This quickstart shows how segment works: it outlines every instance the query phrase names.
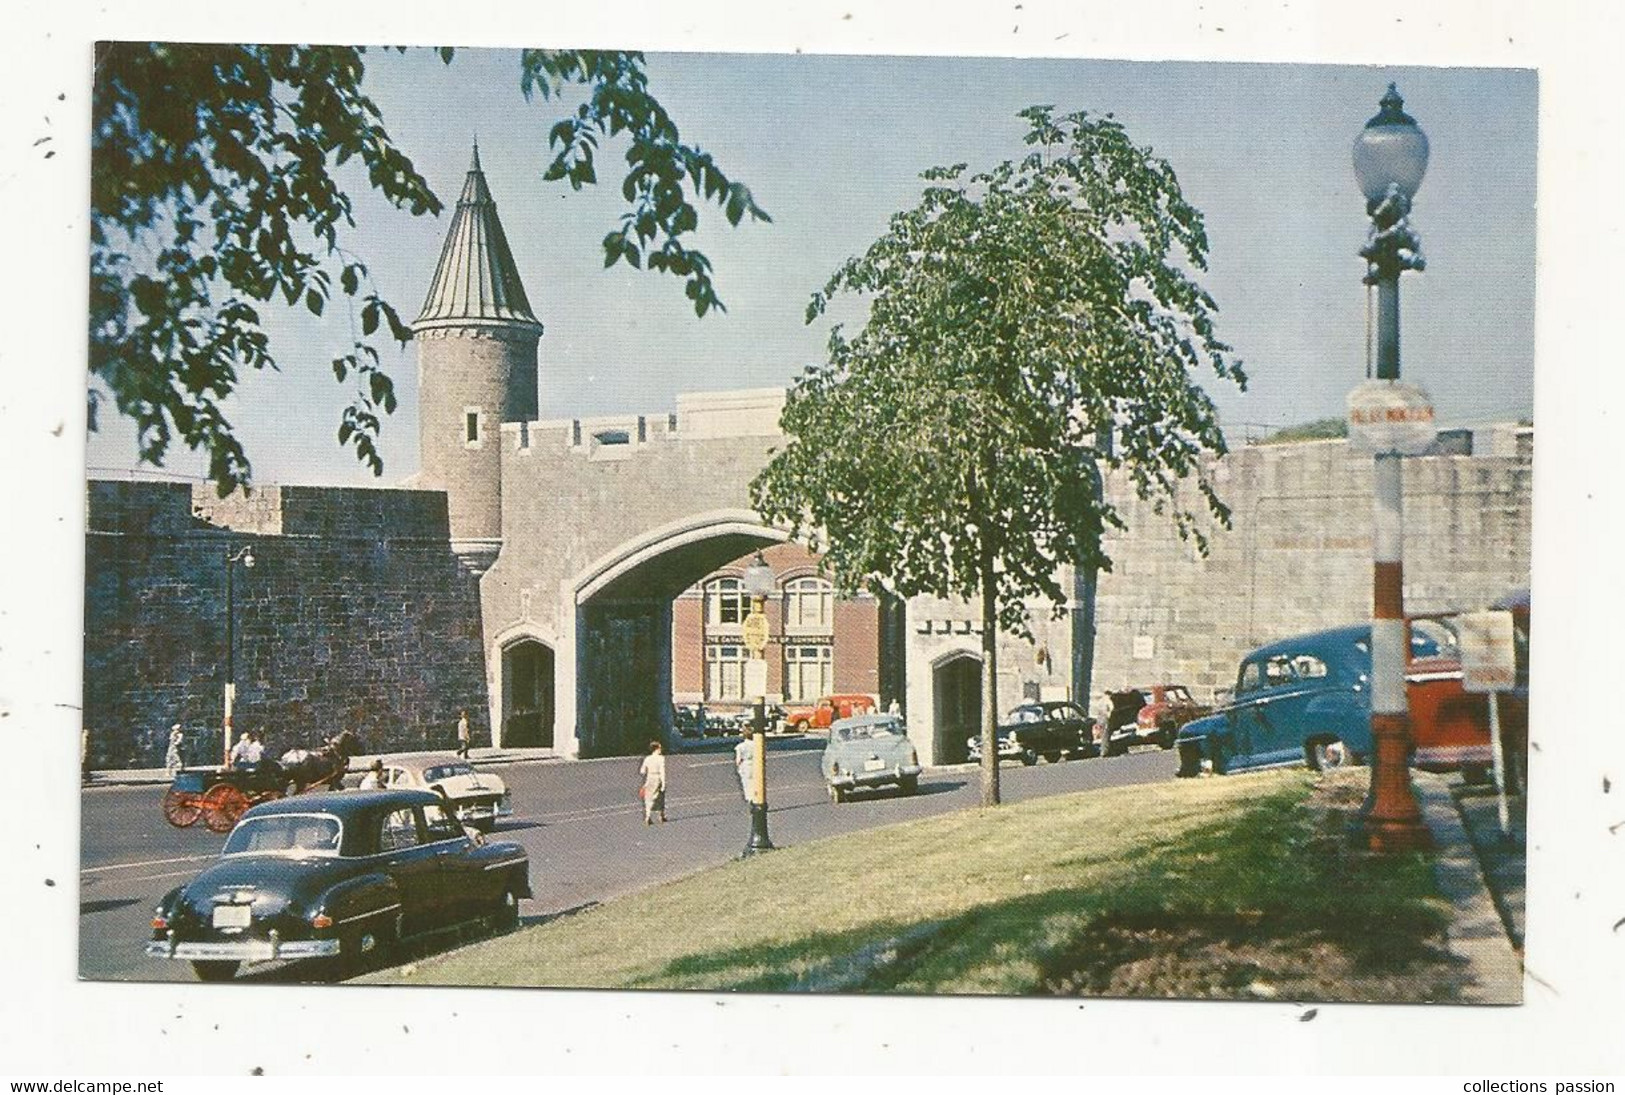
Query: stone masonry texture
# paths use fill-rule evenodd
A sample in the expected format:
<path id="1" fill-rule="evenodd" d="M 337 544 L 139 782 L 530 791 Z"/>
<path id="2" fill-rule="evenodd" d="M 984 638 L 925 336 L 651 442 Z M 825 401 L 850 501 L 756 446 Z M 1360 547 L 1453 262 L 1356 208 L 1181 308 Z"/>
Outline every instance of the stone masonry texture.
<path id="1" fill-rule="evenodd" d="M 445 495 L 434 492 L 271 487 L 221 502 L 209 487 L 148 483 L 91 483 L 88 508 L 84 714 L 93 766 L 159 766 L 171 723 L 184 725 L 189 763 L 219 763 L 226 656 L 225 555 L 251 544 L 256 566 L 235 569 L 236 728 L 264 727 L 269 752 L 314 744 L 343 729 L 356 731 L 369 751 L 453 747 L 458 709 L 469 710 L 476 745 L 488 741 L 478 590 L 448 548 Z"/>

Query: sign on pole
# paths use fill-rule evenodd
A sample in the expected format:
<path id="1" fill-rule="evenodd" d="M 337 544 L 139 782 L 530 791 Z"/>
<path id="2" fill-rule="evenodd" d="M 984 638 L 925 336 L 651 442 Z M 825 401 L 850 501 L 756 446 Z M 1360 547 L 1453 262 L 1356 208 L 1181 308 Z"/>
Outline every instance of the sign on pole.
<path id="1" fill-rule="evenodd" d="M 746 661 L 744 665 L 744 695 L 751 700 L 758 701 L 765 697 L 767 690 L 767 664 L 764 659 L 757 657 Z"/>
<path id="2" fill-rule="evenodd" d="M 1510 690 L 1517 685 L 1513 619 L 1509 611 L 1484 611 L 1464 614 L 1456 617 L 1463 670 L 1463 688 L 1469 692 L 1493 692 Z"/>
<path id="3" fill-rule="evenodd" d="M 769 637 L 768 619 L 764 613 L 754 611 L 747 614 L 743 622 L 743 640 L 752 657 L 760 657 L 765 650 Z"/>
<path id="4" fill-rule="evenodd" d="M 1505 783 L 1503 749 L 1499 715 L 1499 692 L 1515 688 L 1517 677 L 1512 613 L 1506 611 L 1483 611 L 1456 616 L 1465 692 L 1488 693 L 1489 717 L 1494 775 L 1498 796 L 1498 810 L 1501 829 L 1504 835 L 1511 830 Z"/>
<path id="5" fill-rule="evenodd" d="M 1424 454 L 1436 440 L 1435 412 L 1427 393 L 1417 385 L 1395 380 L 1368 380 L 1349 392 L 1347 404 L 1350 447 L 1363 452 L 1412 456 Z"/>

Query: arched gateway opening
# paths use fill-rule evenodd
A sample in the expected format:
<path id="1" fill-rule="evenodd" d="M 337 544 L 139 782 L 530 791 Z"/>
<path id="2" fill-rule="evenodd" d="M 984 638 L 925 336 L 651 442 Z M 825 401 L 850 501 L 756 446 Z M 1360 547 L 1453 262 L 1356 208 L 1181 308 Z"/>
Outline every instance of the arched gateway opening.
<path id="1" fill-rule="evenodd" d="M 935 756 L 939 764 L 963 763 L 968 759 L 967 738 L 979 732 L 982 690 L 980 657 L 956 652 L 933 666 L 933 696 L 935 716 L 934 736 Z"/>
<path id="2" fill-rule="evenodd" d="M 555 659 L 552 647 L 535 639 L 520 639 L 504 645 L 502 652 L 501 743 L 511 747 L 551 747 L 554 743 L 555 717 L 554 687 L 555 683 Z"/>
<path id="3" fill-rule="evenodd" d="M 685 590 L 714 571 L 751 552 L 785 540 L 787 535 L 741 515 L 728 514 L 697 518 L 680 526 L 666 528 L 626 545 L 588 570 L 578 585 L 576 597 L 576 746 L 582 758 L 642 753 L 650 739 L 669 740 L 672 732 L 672 675 L 673 601 Z"/>

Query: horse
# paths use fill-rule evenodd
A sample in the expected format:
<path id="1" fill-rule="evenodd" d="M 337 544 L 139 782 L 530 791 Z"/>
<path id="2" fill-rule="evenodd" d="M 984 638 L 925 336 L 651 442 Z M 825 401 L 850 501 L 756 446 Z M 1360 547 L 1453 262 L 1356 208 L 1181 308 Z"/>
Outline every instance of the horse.
<path id="1" fill-rule="evenodd" d="M 323 746 L 313 750 L 298 748 L 290 750 L 282 756 L 278 762 L 284 782 L 291 782 L 296 794 L 317 783 L 325 783 L 329 790 L 339 790 L 348 768 L 348 759 L 362 752 L 362 745 L 358 737 L 348 729 L 328 740 Z"/>

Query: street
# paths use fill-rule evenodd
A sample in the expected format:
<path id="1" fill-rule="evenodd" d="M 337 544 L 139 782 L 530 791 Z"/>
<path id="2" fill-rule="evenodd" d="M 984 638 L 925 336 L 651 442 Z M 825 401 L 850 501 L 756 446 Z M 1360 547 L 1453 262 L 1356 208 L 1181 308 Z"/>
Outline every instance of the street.
<path id="1" fill-rule="evenodd" d="M 733 765 L 731 743 L 707 743 L 669 756 L 668 824 L 646 827 L 637 796 L 639 758 L 490 765 L 511 788 L 515 813 L 500 824 L 491 839 L 518 841 L 529 853 L 534 897 L 520 907 L 525 923 L 534 923 L 704 869 L 740 855 L 750 826 Z M 201 824 L 178 830 L 165 822 L 159 807 L 163 786 L 90 788 L 82 793 L 80 972 L 85 978 L 154 981 L 192 980 L 188 963 L 148 959 L 142 952 L 152 908 L 165 892 L 195 874 L 224 841 Z M 861 794 L 842 805 L 830 803 L 819 769 L 821 738 L 773 741 L 769 756 L 770 832 L 780 847 L 978 805 L 979 772 L 971 766 L 928 770 L 916 795 L 905 797 L 890 789 Z M 1000 770 L 1004 801 L 1010 802 L 1099 787 L 1160 781 L 1173 778 L 1173 755 L 1152 748 L 1109 760 L 1072 761 L 1026 768 L 1007 763 Z"/>

